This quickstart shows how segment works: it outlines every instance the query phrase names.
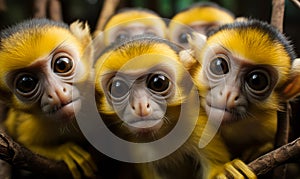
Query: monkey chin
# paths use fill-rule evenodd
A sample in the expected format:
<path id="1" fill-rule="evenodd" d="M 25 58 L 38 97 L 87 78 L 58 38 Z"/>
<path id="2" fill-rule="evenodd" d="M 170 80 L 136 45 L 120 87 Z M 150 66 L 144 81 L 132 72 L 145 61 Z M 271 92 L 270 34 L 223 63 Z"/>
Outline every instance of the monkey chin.
<path id="1" fill-rule="evenodd" d="M 75 99 L 65 104 L 63 104 L 60 106 L 55 106 L 51 109 L 47 111 L 44 111 L 44 115 L 47 116 L 45 117 L 51 120 L 55 120 L 55 122 L 62 123 L 69 123 L 74 121 L 76 113 L 78 113 L 81 107 L 81 101 L 78 97 L 78 99 Z"/>

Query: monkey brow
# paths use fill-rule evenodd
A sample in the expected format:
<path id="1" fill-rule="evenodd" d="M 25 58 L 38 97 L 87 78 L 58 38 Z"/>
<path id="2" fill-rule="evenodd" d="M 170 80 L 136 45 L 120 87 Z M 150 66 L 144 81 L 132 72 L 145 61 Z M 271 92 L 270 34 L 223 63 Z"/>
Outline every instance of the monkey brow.
<path id="1" fill-rule="evenodd" d="M 228 53 L 232 55 L 231 51 L 227 49 L 227 48 L 222 45 L 220 45 L 221 47 L 222 48 Z"/>
<path id="2" fill-rule="evenodd" d="M 67 41 L 65 40 L 63 41 L 54 48 L 49 54 L 49 56 L 53 55 L 56 50 L 65 46 L 64 43 Z"/>

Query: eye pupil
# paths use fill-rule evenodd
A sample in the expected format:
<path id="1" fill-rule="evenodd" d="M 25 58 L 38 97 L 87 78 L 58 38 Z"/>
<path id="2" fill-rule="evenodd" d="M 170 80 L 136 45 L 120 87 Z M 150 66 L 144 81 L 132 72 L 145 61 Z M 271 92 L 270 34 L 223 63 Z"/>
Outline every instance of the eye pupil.
<path id="1" fill-rule="evenodd" d="M 158 92 L 162 92 L 168 89 L 169 85 L 170 82 L 168 78 L 163 75 L 159 74 L 157 74 L 152 76 L 151 76 L 149 80 L 148 79 L 148 83 L 147 87 L 152 90 Z"/>
<path id="2" fill-rule="evenodd" d="M 248 86 L 254 90 L 259 91 L 261 91 L 267 88 L 269 84 L 269 79 L 265 73 L 261 72 L 253 72 L 248 75 L 247 79 L 246 83 L 247 81 Z"/>
<path id="3" fill-rule="evenodd" d="M 55 61 L 54 68 L 54 72 L 59 73 L 65 73 L 71 70 L 73 66 L 73 63 L 69 58 L 65 57 L 61 57 L 59 58 Z"/>
<path id="4" fill-rule="evenodd" d="M 116 80 L 114 81 L 113 81 L 110 87 L 109 91 L 112 96 L 116 98 L 119 98 L 124 96 L 128 93 L 129 89 L 129 87 L 124 81 L 120 80 Z"/>
<path id="5" fill-rule="evenodd" d="M 17 80 L 16 87 L 18 90 L 24 93 L 26 93 L 30 92 L 35 89 L 37 83 L 37 79 L 33 78 L 34 77 L 27 75 L 23 75 L 25 76 L 22 76 Z"/>
<path id="6" fill-rule="evenodd" d="M 210 69 L 214 74 L 219 75 L 223 75 L 228 73 L 229 71 L 228 63 L 227 62 L 224 58 L 220 57 L 215 58 L 211 63 L 210 68 Z"/>
<path id="7" fill-rule="evenodd" d="M 182 33 L 181 35 L 180 33 L 179 39 L 178 39 L 180 43 L 188 43 L 187 37 L 187 33 Z"/>

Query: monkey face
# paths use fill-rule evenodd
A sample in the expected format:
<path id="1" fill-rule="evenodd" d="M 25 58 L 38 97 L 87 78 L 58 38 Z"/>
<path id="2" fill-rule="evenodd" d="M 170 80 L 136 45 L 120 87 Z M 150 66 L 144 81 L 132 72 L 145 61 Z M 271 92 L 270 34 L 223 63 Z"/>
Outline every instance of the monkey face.
<path id="1" fill-rule="evenodd" d="M 148 55 L 147 57 L 143 56 L 137 57 L 126 63 L 117 71 L 107 73 L 101 76 L 101 85 L 104 90 L 104 92 L 107 101 L 122 122 L 124 126 L 128 128 L 131 133 L 140 134 L 149 134 L 160 130 L 160 129 L 167 120 L 172 120 L 165 116 L 166 114 L 167 106 L 171 104 L 174 97 L 177 91 L 176 86 L 176 73 L 173 69 L 168 67 L 165 62 L 156 64 L 157 60 L 152 60 L 154 63 L 144 62 L 147 60 L 154 59 L 158 59 L 157 55 Z M 145 65 L 150 65 L 150 68 L 144 68 Z M 173 61 L 169 62 L 175 65 Z"/>
<path id="2" fill-rule="evenodd" d="M 126 39 L 134 36 L 137 35 L 147 34 L 161 37 L 165 37 L 165 32 L 166 27 L 162 26 L 164 25 L 162 19 L 158 18 L 142 18 L 144 19 L 139 19 L 128 21 L 129 22 L 119 24 L 105 31 L 104 34 L 105 45 L 108 45 L 116 41 L 118 41 Z"/>
<path id="3" fill-rule="evenodd" d="M 54 121 L 69 121 L 74 118 L 75 113 L 80 109 L 81 103 L 79 90 L 72 84 L 84 82 L 88 75 L 87 71 L 88 65 L 83 56 L 84 46 L 76 36 L 65 26 L 44 20 L 34 20 L 19 32 L 3 38 L 2 43 L 3 47 L 0 51 L 0 59 L 7 59 L 0 62 L 3 69 L 1 72 L 0 90 L 8 94 L 8 96 L 3 97 L 12 108 L 36 115 L 43 119 L 48 119 Z M 77 23 L 73 23 L 72 28 L 78 28 L 76 32 L 82 32 L 82 24 Z M 84 32 L 81 37 L 86 37 Z M 18 25 L 22 27 L 23 23 Z M 15 27 L 17 30 L 21 27 Z"/>
<path id="4" fill-rule="evenodd" d="M 105 52 L 98 60 L 95 67 L 95 85 L 97 94 L 98 109 L 103 119 L 111 130 L 114 126 L 118 126 L 116 130 L 120 132 L 127 133 L 122 137 L 133 135 L 137 141 L 151 141 L 163 137 L 174 128 L 179 118 L 181 105 L 189 94 L 193 83 L 188 73 L 180 62 L 178 53 L 173 49 L 163 40 L 159 38 L 153 38 L 153 36 L 140 37 L 135 37 L 115 48 L 107 49 Z"/>
<path id="5" fill-rule="evenodd" d="M 258 110 L 262 111 L 262 109 L 271 110 L 276 110 L 276 108 L 272 107 L 268 102 L 272 97 L 276 83 L 277 85 L 278 75 L 276 69 L 269 65 L 258 65 L 256 64 L 228 53 L 223 49 L 217 49 L 222 51 L 219 51 L 214 55 L 208 58 L 208 60 L 204 64 L 203 75 L 204 81 L 208 81 L 207 85 L 208 92 L 204 98 L 206 110 L 211 119 L 221 118 L 223 123 L 227 123 L 248 118 L 256 117 L 252 114 L 256 114 Z"/>

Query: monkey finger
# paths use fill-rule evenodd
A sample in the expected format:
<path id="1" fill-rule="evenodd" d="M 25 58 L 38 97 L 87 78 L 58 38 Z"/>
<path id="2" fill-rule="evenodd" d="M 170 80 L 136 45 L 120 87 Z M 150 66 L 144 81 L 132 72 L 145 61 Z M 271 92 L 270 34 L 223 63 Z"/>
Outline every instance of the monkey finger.
<path id="1" fill-rule="evenodd" d="M 83 156 L 82 157 L 86 160 L 93 170 L 93 171 L 97 171 L 98 169 L 96 164 L 92 158 L 90 154 L 83 150 L 79 147 L 77 146 L 73 146 L 72 149 L 79 154 Z"/>
<path id="2" fill-rule="evenodd" d="M 88 153 L 79 147 L 75 145 L 70 147 L 72 148 L 71 149 L 69 153 L 71 156 L 81 168 L 86 176 L 91 177 L 95 177 L 95 171 L 97 171 L 97 169 L 96 165 L 92 159 L 89 153 Z"/>
<path id="3" fill-rule="evenodd" d="M 233 165 L 238 169 L 242 171 L 249 179 L 254 179 L 258 178 L 256 176 L 245 163 L 238 159 L 236 159 L 232 161 Z"/>
<path id="4" fill-rule="evenodd" d="M 233 163 L 226 163 L 224 166 L 225 170 L 231 175 L 234 177 L 232 178 L 239 179 L 244 179 L 244 176 L 231 164 Z"/>
<path id="5" fill-rule="evenodd" d="M 71 158 L 67 156 L 63 156 L 63 161 L 65 162 L 69 169 L 74 179 L 80 179 L 81 177 L 81 175 L 78 169 L 77 168 L 76 164 L 75 163 L 72 159 L 73 158 Z"/>
<path id="6" fill-rule="evenodd" d="M 220 175 L 219 173 L 216 177 L 216 179 L 227 179 L 226 175 L 222 173 Z"/>

